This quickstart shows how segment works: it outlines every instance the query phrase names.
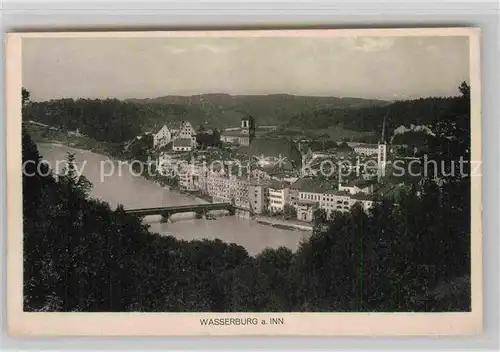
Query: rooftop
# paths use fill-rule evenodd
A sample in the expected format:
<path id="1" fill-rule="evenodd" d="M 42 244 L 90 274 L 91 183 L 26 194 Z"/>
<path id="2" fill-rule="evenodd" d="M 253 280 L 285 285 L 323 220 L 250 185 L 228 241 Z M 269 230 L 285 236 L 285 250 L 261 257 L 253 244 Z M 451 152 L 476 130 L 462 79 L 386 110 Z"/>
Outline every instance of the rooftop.
<path id="1" fill-rule="evenodd" d="M 359 144 L 353 147 L 356 148 L 376 148 L 376 149 L 378 148 L 378 144 L 372 144 L 363 143 Z"/>
<path id="2" fill-rule="evenodd" d="M 165 145 L 158 149 L 158 152 L 168 152 L 172 151 L 173 143 L 174 142 L 169 142 L 169 143 Z"/>
<path id="3" fill-rule="evenodd" d="M 377 181 L 376 180 L 362 179 L 356 179 L 356 180 L 349 182 L 346 184 L 342 186 L 345 187 L 351 187 L 355 186 L 359 188 L 364 188 L 377 183 Z"/>
<path id="4" fill-rule="evenodd" d="M 349 192 L 345 191 L 331 190 L 329 190 L 324 193 L 326 194 L 332 194 L 338 196 L 351 196 L 351 194 Z"/>
<path id="5" fill-rule="evenodd" d="M 318 203 L 317 201 L 307 200 L 297 200 L 297 204 L 302 205 L 317 205 Z"/>
<path id="6" fill-rule="evenodd" d="M 247 137 L 250 135 L 246 134 L 245 134 L 238 130 L 233 130 L 229 131 L 225 131 L 221 132 L 221 136 L 236 137 Z"/>
<path id="7" fill-rule="evenodd" d="M 359 193 L 349 196 L 353 199 L 358 200 L 370 201 L 373 200 L 373 196 L 361 193 Z"/>
<path id="8" fill-rule="evenodd" d="M 272 180 L 268 180 L 268 184 L 269 188 L 276 189 L 283 189 L 289 187 L 289 183 L 284 181 L 279 181 L 271 179 Z"/>
<path id="9" fill-rule="evenodd" d="M 181 127 L 185 125 L 189 125 L 192 126 L 190 122 L 186 120 L 181 121 L 177 121 L 173 120 L 172 121 L 168 121 L 162 125 L 154 129 L 153 130 L 155 134 L 159 132 L 162 128 L 166 126 L 168 129 L 173 130 L 177 130 L 181 129 Z"/>
<path id="10" fill-rule="evenodd" d="M 298 190 L 302 192 L 317 193 L 324 193 L 329 190 L 333 190 L 335 186 L 333 183 L 322 180 L 317 179 L 310 177 L 305 177 L 298 180 L 291 185 L 289 188 Z"/>
<path id="11" fill-rule="evenodd" d="M 241 147 L 240 149 L 253 156 L 261 158 L 274 157 L 283 160 L 283 164 L 293 163 L 297 168 L 301 168 L 302 156 L 294 142 L 286 139 L 259 138 L 255 138 L 252 142 L 249 147 Z"/>
<path id="12" fill-rule="evenodd" d="M 173 147 L 190 147 L 192 146 L 191 142 L 192 143 L 191 139 L 187 138 L 179 138 L 173 141 Z"/>
<path id="13" fill-rule="evenodd" d="M 404 185 L 384 184 L 380 189 L 375 192 L 377 196 L 397 202 L 399 202 L 400 201 L 402 196 L 404 193 L 410 186 Z"/>

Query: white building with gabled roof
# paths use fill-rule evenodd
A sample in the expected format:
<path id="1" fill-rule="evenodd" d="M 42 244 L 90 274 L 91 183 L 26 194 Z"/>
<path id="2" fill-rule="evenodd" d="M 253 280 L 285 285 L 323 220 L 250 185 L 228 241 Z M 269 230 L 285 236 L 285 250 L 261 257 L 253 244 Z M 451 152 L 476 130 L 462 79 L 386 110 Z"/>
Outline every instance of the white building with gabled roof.
<path id="1" fill-rule="evenodd" d="M 159 128 L 161 129 L 154 134 L 153 135 L 153 147 L 156 148 L 160 148 L 165 146 L 171 142 L 172 140 L 172 133 L 171 131 L 166 124 Z"/>

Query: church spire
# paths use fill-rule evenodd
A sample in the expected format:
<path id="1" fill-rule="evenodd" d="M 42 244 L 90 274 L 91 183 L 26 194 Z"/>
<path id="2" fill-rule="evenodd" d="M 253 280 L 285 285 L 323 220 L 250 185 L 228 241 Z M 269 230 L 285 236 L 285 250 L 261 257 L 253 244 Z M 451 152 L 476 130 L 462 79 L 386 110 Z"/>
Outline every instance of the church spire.
<path id="1" fill-rule="evenodd" d="M 386 119 L 387 113 L 384 117 L 383 121 L 381 137 L 378 144 L 378 148 L 377 159 L 378 169 L 377 176 L 378 182 L 382 182 L 381 181 L 385 174 L 386 165 L 387 161 L 387 142 L 385 136 L 385 129 Z"/>
<path id="2" fill-rule="evenodd" d="M 381 138 L 379 142 L 380 144 L 384 144 L 386 143 L 385 132 L 386 118 L 386 114 L 383 119 L 383 123 L 382 127 Z"/>

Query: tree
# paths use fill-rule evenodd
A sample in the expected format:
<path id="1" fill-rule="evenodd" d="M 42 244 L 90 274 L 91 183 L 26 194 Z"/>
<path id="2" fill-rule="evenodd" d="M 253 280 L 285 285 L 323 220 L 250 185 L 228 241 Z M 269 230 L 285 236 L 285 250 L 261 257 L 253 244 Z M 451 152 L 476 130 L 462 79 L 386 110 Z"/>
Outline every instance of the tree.
<path id="1" fill-rule="evenodd" d="M 459 89 L 460 93 L 461 93 L 463 98 L 468 99 L 470 99 L 470 88 L 469 84 L 465 81 L 464 81 L 460 84 Z"/>
<path id="2" fill-rule="evenodd" d="M 317 234 L 322 232 L 325 225 L 326 225 L 327 221 L 327 215 L 325 210 L 321 208 L 317 208 L 313 213 L 313 234 Z"/>
<path id="3" fill-rule="evenodd" d="M 22 107 L 26 106 L 30 101 L 30 97 L 31 93 L 26 89 L 23 86 L 22 91 Z"/>
<path id="4" fill-rule="evenodd" d="M 295 219 L 297 218 L 297 213 L 296 208 L 289 204 L 286 204 L 284 207 L 283 213 L 284 217 L 286 220 Z"/>
<path id="5" fill-rule="evenodd" d="M 64 184 L 76 191 L 83 197 L 87 197 L 92 187 L 92 183 L 83 175 L 79 175 L 75 159 L 75 154 L 68 151 L 67 155 L 66 166 L 62 171 L 62 175 L 59 176 L 59 181 Z"/>

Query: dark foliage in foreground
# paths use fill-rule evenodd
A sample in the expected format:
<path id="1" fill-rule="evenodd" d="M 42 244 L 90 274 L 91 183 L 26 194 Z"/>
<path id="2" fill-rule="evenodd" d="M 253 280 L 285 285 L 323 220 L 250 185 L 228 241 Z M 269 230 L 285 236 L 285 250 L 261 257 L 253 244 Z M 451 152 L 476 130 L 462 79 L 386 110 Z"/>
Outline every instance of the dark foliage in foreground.
<path id="1" fill-rule="evenodd" d="M 350 213 L 336 215 L 327 224 L 327 232 L 316 224 L 313 236 L 302 244 L 296 254 L 285 248 L 267 249 L 255 257 L 250 257 L 243 247 L 218 240 L 186 241 L 150 233 L 137 217 L 125 214 L 122 208 L 112 210 L 107 203 L 88 198 L 89 185 L 85 178 L 77 178 L 70 166 L 66 177 L 41 176 L 35 171 L 41 157 L 28 134 L 23 135 L 23 161 L 35 161 L 25 170 L 35 176 L 23 175 L 24 247 L 24 310 L 30 311 L 341 311 L 470 311 L 470 177 L 447 177 L 440 187 L 429 180 L 418 194 L 415 189 L 409 189 L 398 204 L 385 200 L 379 201 L 368 215 L 355 206 Z M 456 139 L 444 138 L 434 158 L 454 159 L 467 148 L 461 136 L 468 136 L 468 122 L 460 123 L 465 117 L 457 117 L 446 127 L 443 121 L 439 130 L 445 138 L 452 126 Z"/>

